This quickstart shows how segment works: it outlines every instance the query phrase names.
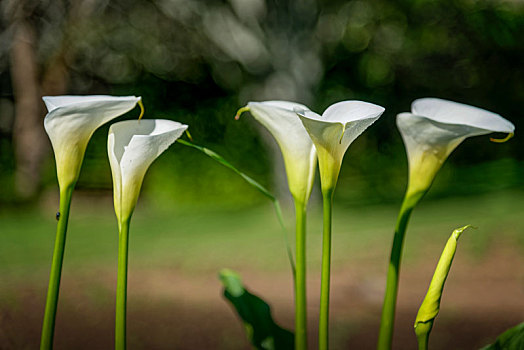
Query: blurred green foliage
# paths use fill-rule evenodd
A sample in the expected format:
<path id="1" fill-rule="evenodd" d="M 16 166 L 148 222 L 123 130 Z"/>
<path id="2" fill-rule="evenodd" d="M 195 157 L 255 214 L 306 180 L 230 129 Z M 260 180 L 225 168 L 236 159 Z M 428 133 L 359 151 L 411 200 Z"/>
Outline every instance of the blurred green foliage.
<path id="1" fill-rule="evenodd" d="M 223 0 L 132 1 L 112 0 L 80 3 L 75 10 L 72 2 L 28 1 L 27 10 L 39 36 L 38 58 L 43 66 L 59 51 L 63 52 L 70 75 L 69 88 L 72 94 L 100 93 L 143 96 L 147 118 L 169 118 L 189 124 L 195 142 L 215 150 L 240 169 L 270 188 L 275 186 L 274 172 L 284 170 L 275 164 L 263 132 L 248 115 L 234 122 L 235 111 L 249 100 L 288 99 L 305 103 L 318 112 L 334 102 L 350 99 L 366 100 L 386 107 L 385 115 L 351 146 L 343 165 L 337 198 L 346 202 L 400 201 L 407 175 L 405 153 L 395 125 L 395 114 L 409 110 L 411 101 L 419 97 L 434 96 L 471 104 L 497 112 L 516 124 L 516 137 L 506 144 L 492 144 L 485 136 L 468 140 L 456 150 L 438 176 L 431 196 L 463 195 L 503 188 L 522 187 L 524 171 L 524 145 L 519 131 L 522 125 L 521 105 L 524 100 L 524 4 L 518 1 L 426 0 L 329 1 Z M 193 150 L 175 145 L 154 164 L 145 182 L 145 191 L 167 205 L 209 202 L 233 206 L 254 204 L 263 200 L 236 176 Z M 0 52 L 0 110 L 3 120 L 0 126 L 0 202 L 15 201 L 12 185 L 14 170 L 12 130 L 12 96 L 7 49 Z M 107 191 L 112 187 L 106 152 L 107 126 L 97 131 L 89 145 L 78 188 Z M 43 176 L 43 188 L 55 186 L 54 167 L 50 153 Z M 73 9 L 81 14 L 79 21 L 67 21 L 68 15 Z M 4 19 L 1 28 L 8 33 L 9 19 Z M 136 118 L 137 111 L 133 111 L 123 118 Z"/>

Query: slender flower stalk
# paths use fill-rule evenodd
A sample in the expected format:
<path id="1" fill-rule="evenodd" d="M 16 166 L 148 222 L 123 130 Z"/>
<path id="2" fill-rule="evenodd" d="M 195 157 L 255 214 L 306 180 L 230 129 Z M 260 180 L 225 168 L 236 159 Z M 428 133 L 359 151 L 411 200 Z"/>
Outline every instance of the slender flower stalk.
<path id="1" fill-rule="evenodd" d="M 57 214 L 58 223 L 52 262 L 41 337 L 41 350 L 52 349 L 62 267 L 64 255 L 67 229 L 72 194 L 79 175 L 86 147 L 92 135 L 97 128 L 109 121 L 133 109 L 138 102 L 143 110 L 140 97 L 90 96 L 45 96 L 43 99 L 49 112 L 44 119 L 44 127 L 51 141 L 55 156 L 58 180 L 60 191 L 60 208 Z"/>
<path id="2" fill-rule="evenodd" d="M 267 129 L 273 135 L 279 146 L 284 159 L 289 189 L 295 202 L 296 232 L 296 253 L 295 284 L 295 349 L 307 350 L 307 312 L 306 307 L 307 303 L 306 282 L 306 217 L 307 205 L 313 185 L 317 157 L 315 149 L 311 140 L 293 109 L 309 110 L 306 106 L 286 101 L 267 101 L 265 102 L 252 102 L 238 111 L 236 119 L 244 112 L 249 111 L 255 119 Z M 290 257 L 292 265 L 294 260 Z"/>
<path id="3" fill-rule="evenodd" d="M 116 295 L 115 335 L 115 349 L 126 349 L 126 311 L 127 299 L 128 253 L 129 228 L 130 218 L 129 219 L 118 223 L 119 229 L 118 254 L 117 286 Z"/>
<path id="4" fill-rule="evenodd" d="M 399 272 L 401 257 L 406 229 L 413 209 L 425 193 L 424 191 L 416 196 L 405 196 L 400 210 L 398 215 L 392 247 L 389 266 L 387 272 L 387 283 L 385 295 L 380 326 L 380 331 L 378 343 L 378 349 L 391 349 L 391 344 L 395 311 L 396 302 L 398 290 Z"/>
<path id="5" fill-rule="evenodd" d="M 306 272 L 307 268 L 306 263 L 306 225 L 307 205 L 298 201 L 295 201 L 296 233 L 296 258 L 295 281 L 295 349 L 307 349 L 307 309 Z"/>
<path id="6" fill-rule="evenodd" d="M 135 208 L 146 171 L 155 159 L 180 137 L 187 128 L 187 125 L 168 120 L 147 120 L 138 121 L 132 120 L 113 124 L 109 129 L 108 142 L 108 153 L 112 172 L 114 192 L 114 205 L 118 223 L 119 237 L 118 271 L 117 284 L 115 332 L 115 350 L 126 350 L 126 318 L 129 229 L 132 214 Z"/>
<path id="7" fill-rule="evenodd" d="M 329 343 L 329 313 L 330 291 L 331 254 L 332 212 L 334 191 L 323 191 L 323 225 L 322 248 L 321 277 L 320 309 L 319 318 L 319 349 L 328 349 Z"/>
<path id="8" fill-rule="evenodd" d="M 72 194 L 75 186 L 70 186 L 65 189 L 60 191 L 60 203 L 57 228 L 54 251 L 53 255 L 47 295 L 41 338 L 41 349 L 52 349 L 56 315 L 58 302 L 60 284 L 62 267 L 65 248 L 66 235 Z"/>
<path id="9" fill-rule="evenodd" d="M 343 101 L 330 106 L 321 116 L 308 110 L 295 109 L 312 140 L 317 150 L 318 154 L 321 184 L 323 199 L 323 218 L 322 265 L 320 307 L 319 324 L 319 350 L 328 350 L 329 328 L 329 309 L 331 250 L 332 213 L 334 191 L 337 183 L 342 162 L 345 153 L 352 142 L 382 115 L 384 108 L 370 103 L 359 101 Z"/>
<path id="10" fill-rule="evenodd" d="M 471 136 L 484 135 L 494 132 L 507 133 L 508 137 L 502 140 L 490 139 L 495 142 L 505 142 L 513 135 L 514 129 L 513 124 L 497 114 L 475 107 L 450 101 L 434 98 L 422 98 L 412 102 L 412 113 L 402 113 L 397 116 L 397 124 L 405 145 L 409 166 L 409 176 L 407 190 L 398 216 L 389 263 L 383 308 L 377 348 L 381 350 L 391 349 L 393 336 L 395 312 L 402 252 L 405 233 L 412 210 L 429 189 L 438 171 L 449 155 L 462 141 Z"/>

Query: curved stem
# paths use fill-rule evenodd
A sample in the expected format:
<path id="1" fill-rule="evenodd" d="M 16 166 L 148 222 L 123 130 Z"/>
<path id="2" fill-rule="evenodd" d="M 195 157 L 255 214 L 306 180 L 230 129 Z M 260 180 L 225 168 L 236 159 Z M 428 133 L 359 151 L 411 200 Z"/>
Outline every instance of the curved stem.
<path id="1" fill-rule="evenodd" d="M 74 184 L 60 191 L 60 200 L 58 222 L 50 275 L 45 310 L 41 338 L 40 350 L 48 350 L 53 348 L 53 341 L 55 324 L 60 284 L 62 267 L 65 248 L 66 236 L 69 215 L 72 195 L 74 188 Z"/>
<path id="2" fill-rule="evenodd" d="M 119 223 L 119 243 L 118 268 L 116 302 L 115 336 L 115 350 L 126 350 L 126 315 L 127 293 L 127 277 L 128 255 L 129 219 Z"/>
<path id="3" fill-rule="evenodd" d="M 331 189 L 322 191 L 323 197 L 323 230 L 322 253 L 321 291 L 320 300 L 319 331 L 319 350 L 328 350 L 328 340 L 329 336 L 328 332 L 329 326 L 329 305 L 330 283 L 331 246 L 331 235 L 332 213 L 333 195 L 334 191 Z"/>
<path id="4" fill-rule="evenodd" d="M 406 195 L 403 202 L 398 216 L 388 269 L 385 295 L 384 300 L 377 349 L 382 350 L 387 350 L 391 349 L 394 326 L 394 322 L 398 289 L 399 276 L 402 253 L 404 239 L 406 230 L 411 213 L 415 205 L 422 196 L 410 196 Z"/>
<path id="5" fill-rule="evenodd" d="M 296 263 L 295 286 L 295 350 L 303 350 L 307 349 L 307 314 L 306 307 L 307 303 L 306 292 L 306 205 L 295 200 L 296 232 Z"/>

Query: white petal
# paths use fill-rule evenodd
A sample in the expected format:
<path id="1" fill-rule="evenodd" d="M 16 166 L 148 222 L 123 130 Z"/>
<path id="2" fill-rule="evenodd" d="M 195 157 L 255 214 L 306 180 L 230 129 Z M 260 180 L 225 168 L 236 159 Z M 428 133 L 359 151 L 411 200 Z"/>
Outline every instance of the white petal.
<path id="1" fill-rule="evenodd" d="M 314 112 L 295 109 L 296 112 L 318 151 L 324 151 L 333 154 L 342 155 L 350 144 L 344 145 L 340 144 L 343 137 L 344 127 L 344 123 L 323 120 L 323 118 Z"/>
<path id="2" fill-rule="evenodd" d="M 95 130 L 102 125 L 134 108 L 140 99 L 140 97 L 129 96 L 125 97 L 107 96 L 45 96 L 43 99 L 49 111 L 44 120 L 44 127 L 51 141 L 55 155 L 59 183 L 61 187 L 71 185 L 76 181 L 88 142 Z"/>
<path id="3" fill-rule="evenodd" d="M 62 95 L 60 96 L 43 96 L 42 98 L 49 112 L 59 107 L 63 107 L 69 105 L 85 103 L 97 102 L 112 101 L 118 101 L 122 102 L 126 101 L 137 102 L 141 97 L 129 96 L 121 96 L 99 95 L 87 95 L 83 96 L 71 95 Z"/>
<path id="4" fill-rule="evenodd" d="M 410 167 L 414 166 L 418 159 L 427 153 L 426 157 L 431 156 L 436 157 L 440 164 L 444 162 L 453 149 L 468 136 L 479 135 L 488 133 L 490 132 L 464 125 L 450 124 L 442 123 L 423 117 L 408 113 L 402 113 L 397 116 L 397 125 L 403 139 L 410 164 Z"/>
<path id="5" fill-rule="evenodd" d="M 153 161 L 183 134 L 188 126 L 174 121 L 158 119 L 154 120 L 146 119 L 144 120 L 132 120 L 115 123 L 109 128 L 108 143 L 108 153 L 113 176 L 115 208 L 119 220 L 125 220 L 129 218 L 136 204 L 145 173 Z"/>
<path id="6" fill-rule="evenodd" d="M 472 132 L 482 130 L 470 126 L 442 123 L 423 117 L 408 113 L 402 113 L 397 116 L 397 125 L 403 139 L 408 158 L 409 172 L 409 179 L 408 192 L 409 196 L 416 195 L 421 196 L 430 186 L 436 174 L 450 153 Z M 482 131 L 487 134 L 490 131 Z"/>
<path id="7" fill-rule="evenodd" d="M 324 120 L 343 123 L 344 124 L 358 120 L 374 118 L 380 116 L 385 110 L 383 107 L 367 102 L 351 100 L 353 101 L 344 101 L 336 103 L 328 107 L 324 112 L 322 116 Z"/>
<path id="8" fill-rule="evenodd" d="M 360 101 L 344 101 L 332 105 L 324 112 L 322 116 L 310 111 L 301 111 L 295 108 L 295 112 L 301 117 L 301 119 L 317 147 L 319 146 L 331 150 L 332 153 L 344 153 L 352 142 L 368 127 L 378 119 L 385 110 L 383 107 L 369 103 Z"/>
<path id="9" fill-rule="evenodd" d="M 412 113 L 402 113 L 397 116 L 397 124 L 405 145 L 409 164 L 409 176 L 408 195 L 422 195 L 430 186 L 436 174 L 451 152 L 467 137 L 488 134 L 492 132 L 501 132 L 510 134 L 514 132 L 514 125 L 497 114 L 478 108 L 450 101 L 434 98 L 424 98 L 416 100 L 412 103 Z"/>
<path id="10" fill-rule="evenodd" d="M 314 174 L 316 163 L 316 152 L 312 142 L 309 136 L 297 115 L 293 111 L 294 108 L 298 108 L 308 110 L 306 106 L 292 102 L 282 101 L 267 101 L 265 102 L 249 102 L 247 106 L 255 119 L 265 127 L 273 136 L 279 145 L 284 159 L 288 181 L 290 191 L 295 199 L 305 203 L 309 197 L 314 179 Z"/>
<path id="11" fill-rule="evenodd" d="M 415 100 L 412 104 L 412 113 L 418 115 L 443 123 L 451 124 L 466 125 L 480 129 L 488 130 L 492 132 L 513 133 L 515 128 L 513 124 L 499 115 L 495 113 L 479 108 L 451 101 L 435 98 L 424 98 Z"/>
<path id="12" fill-rule="evenodd" d="M 335 104 L 331 106 L 320 116 L 314 112 L 295 109 L 305 127 L 314 143 L 318 153 L 322 185 L 326 189 L 333 189 L 336 183 L 344 155 L 350 144 L 366 129 L 379 118 L 385 109 L 383 107 L 360 101 L 343 101 Z"/>
<path id="13" fill-rule="evenodd" d="M 273 101 L 253 102 L 249 102 L 248 105 L 251 104 L 261 104 L 265 106 L 278 108 L 292 111 L 296 108 L 305 109 L 303 110 L 308 110 L 310 109 L 306 106 L 298 103 L 288 101 L 274 100 Z"/>

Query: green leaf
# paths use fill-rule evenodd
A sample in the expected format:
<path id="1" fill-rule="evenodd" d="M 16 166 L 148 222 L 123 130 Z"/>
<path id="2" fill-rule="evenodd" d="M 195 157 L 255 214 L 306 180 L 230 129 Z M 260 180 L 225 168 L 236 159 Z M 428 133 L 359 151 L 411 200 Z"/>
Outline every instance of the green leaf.
<path id="1" fill-rule="evenodd" d="M 448 240 L 445 246 L 436 268 L 427 293 L 421 305 L 417 314 L 414 326 L 419 346 L 419 350 L 427 349 L 429 336 L 435 319 L 439 312 L 441 299 L 445 283 L 450 270 L 451 266 L 457 247 L 458 240 L 463 231 L 472 226 L 470 224 L 454 230 L 451 236 Z"/>
<path id="2" fill-rule="evenodd" d="M 272 193 L 259 183 L 244 173 L 239 170 L 217 153 L 205 147 L 197 145 L 182 139 L 178 139 L 177 142 L 189 147 L 199 150 L 211 158 L 233 171 L 240 176 L 247 182 L 259 191 L 265 196 L 272 201 L 279 223 L 283 231 L 284 238 L 288 257 L 294 278 L 296 272 L 293 254 L 291 248 L 288 237 L 288 233 L 284 223 L 283 216 L 279 201 Z"/>
<path id="3" fill-rule="evenodd" d="M 232 304 L 244 324 L 247 335 L 254 348 L 261 350 L 292 350 L 294 347 L 294 334 L 276 324 L 272 318 L 270 306 L 262 299 L 246 290 L 242 283 L 240 276 L 232 270 L 224 269 L 219 272 L 219 277 L 224 287 L 224 295 Z"/>
<path id="4" fill-rule="evenodd" d="M 524 322 L 512 328 L 511 328 L 500 335 L 493 344 L 487 346 L 482 348 L 481 350 L 520 350 L 524 349 Z"/>

